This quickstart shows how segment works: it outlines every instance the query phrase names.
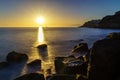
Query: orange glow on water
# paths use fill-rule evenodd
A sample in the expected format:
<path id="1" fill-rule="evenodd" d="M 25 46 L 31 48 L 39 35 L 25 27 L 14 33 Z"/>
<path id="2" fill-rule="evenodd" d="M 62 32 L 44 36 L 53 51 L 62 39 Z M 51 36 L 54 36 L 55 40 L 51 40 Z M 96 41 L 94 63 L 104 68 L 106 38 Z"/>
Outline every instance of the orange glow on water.
<path id="1" fill-rule="evenodd" d="M 44 42 L 44 35 L 42 26 L 41 25 L 38 29 L 38 42 L 40 43 Z"/>

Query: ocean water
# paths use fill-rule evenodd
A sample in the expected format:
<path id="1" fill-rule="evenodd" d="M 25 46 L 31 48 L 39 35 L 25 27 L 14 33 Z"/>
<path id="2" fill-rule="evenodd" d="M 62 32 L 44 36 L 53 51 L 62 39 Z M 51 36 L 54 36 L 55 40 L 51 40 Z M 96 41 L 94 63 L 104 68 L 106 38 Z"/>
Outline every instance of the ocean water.
<path id="1" fill-rule="evenodd" d="M 81 39 L 88 43 L 89 48 L 92 47 L 93 43 L 97 40 L 103 39 L 107 34 L 114 32 L 120 32 L 120 30 L 105 29 L 87 28 L 42 28 L 42 32 L 40 31 L 41 29 L 39 28 L 0 28 L 0 61 L 6 61 L 6 57 L 8 53 L 12 51 L 16 51 L 18 52 L 27 54 L 29 57 L 29 58 L 28 62 L 33 60 L 36 59 L 41 59 L 43 63 L 41 64 L 43 64 L 42 68 L 44 69 L 52 67 L 54 73 L 54 61 L 53 61 L 55 57 L 63 56 L 67 56 L 71 54 L 72 54 L 71 51 L 73 47 L 81 42 Z M 25 63 L 24 67 L 22 64 L 20 64 L 15 66 L 12 65 L 6 69 L 0 70 L 0 78 L 2 78 L 4 79 L 1 80 L 11 80 L 21 75 L 32 72 L 36 72 L 40 70 L 28 69 L 27 68 Z M 43 44 L 43 43 L 48 45 L 48 49 L 46 53 L 38 52 L 38 49 L 35 47 L 38 46 L 39 44 Z M 43 38 L 45 38 L 41 41 L 39 41 Z M 5 78 L 3 78 L 4 77 L 2 76 L 7 77 Z"/>

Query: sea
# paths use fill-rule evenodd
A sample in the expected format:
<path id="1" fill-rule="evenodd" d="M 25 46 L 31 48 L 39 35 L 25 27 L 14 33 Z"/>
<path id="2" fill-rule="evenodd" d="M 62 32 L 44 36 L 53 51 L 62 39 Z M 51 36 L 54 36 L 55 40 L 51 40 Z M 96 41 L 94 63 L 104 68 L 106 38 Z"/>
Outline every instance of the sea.
<path id="1" fill-rule="evenodd" d="M 36 27 L 32 28 L 28 27 L 21 27 L 17 28 L 17 27 L 12 28 L 7 28 L 1 27 L 0 30 L 0 62 L 5 61 L 6 61 L 6 57 L 9 52 L 14 51 L 21 53 L 27 54 L 29 58 L 29 59 L 26 64 L 16 64 L 13 64 L 6 68 L 0 70 L 0 79 L 3 80 L 12 80 L 22 75 L 34 72 L 40 72 L 44 74 L 46 74 L 45 71 L 50 68 L 51 69 L 53 73 L 55 73 L 54 66 L 54 61 L 55 57 L 63 57 L 68 56 L 72 54 L 71 52 L 74 46 L 78 45 L 82 40 L 83 43 L 83 41 L 87 43 L 89 48 L 91 48 L 92 47 L 94 42 L 98 40 L 100 40 L 106 37 L 109 33 L 116 32 L 120 32 L 120 30 L 116 29 L 107 29 L 89 28 L 82 28 L 68 27 L 70 28 L 62 27 L 53 28 L 47 27 Z M 33 68 L 30 69 L 25 65 L 30 62 L 36 59 L 38 59 L 42 60 L 42 70 L 37 69 L 33 69 Z M 41 45 L 42 44 L 47 44 L 47 52 L 39 52 L 37 46 Z"/>

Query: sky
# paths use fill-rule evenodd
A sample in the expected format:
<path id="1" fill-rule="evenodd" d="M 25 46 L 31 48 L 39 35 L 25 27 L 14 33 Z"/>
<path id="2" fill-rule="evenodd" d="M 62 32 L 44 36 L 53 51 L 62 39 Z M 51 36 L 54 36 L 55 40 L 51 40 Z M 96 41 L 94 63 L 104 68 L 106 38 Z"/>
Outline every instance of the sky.
<path id="1" fill-rule="evenodd" d="M 101 19 L 105 16 L 108 15 L 112 15 L 116 12 L 120 10 L 120 0 L 0 0 L 0 27 L 35 27 L 39 25 L 36 22 L 37 17 L 42 16 L 44 16 L 45 20 L 44 26 L 47 27 L 56 27 L 79 26 L 83 24 L 84 22 L 95 19 Z"/>

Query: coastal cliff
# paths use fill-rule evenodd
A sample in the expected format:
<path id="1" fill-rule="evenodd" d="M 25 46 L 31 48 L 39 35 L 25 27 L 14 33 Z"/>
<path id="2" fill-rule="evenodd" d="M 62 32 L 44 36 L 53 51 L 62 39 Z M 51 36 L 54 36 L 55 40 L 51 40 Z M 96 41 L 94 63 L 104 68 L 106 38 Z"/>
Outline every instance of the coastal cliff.
<path id="1" fill-rule="evenodd" d="M 100 20 L 93 20 L 86 22 L 81 26 L 79 27 L 83 27 L 96 28 L 107 28 L 116 29 L 120 29 L 120 11 L 117 12 L 113 15 L 109 15 L 104 17 Z"/>

